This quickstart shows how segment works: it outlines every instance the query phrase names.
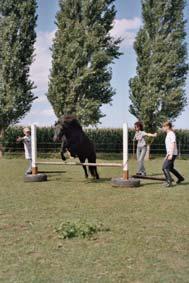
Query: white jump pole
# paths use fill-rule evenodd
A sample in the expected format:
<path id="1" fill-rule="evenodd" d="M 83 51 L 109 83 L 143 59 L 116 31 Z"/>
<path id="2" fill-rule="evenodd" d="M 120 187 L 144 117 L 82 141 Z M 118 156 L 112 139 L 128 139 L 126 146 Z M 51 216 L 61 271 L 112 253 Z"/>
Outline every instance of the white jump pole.
<path id="1" fill-rule="evenodd" d="M 128 125 L 129 124 L 125 123 L 123 125 L 123 178 L 124 180 L 128 180 L 129 178 L 128 161 Z"/>
<path id="2" fill-rule="evenodd" d="M 38 171 L 37 164 L 37 134 L 36 125 L 32 125 L 31 128 L 31 138 L 32 160 L 32 175 L 37 175 Z"/>

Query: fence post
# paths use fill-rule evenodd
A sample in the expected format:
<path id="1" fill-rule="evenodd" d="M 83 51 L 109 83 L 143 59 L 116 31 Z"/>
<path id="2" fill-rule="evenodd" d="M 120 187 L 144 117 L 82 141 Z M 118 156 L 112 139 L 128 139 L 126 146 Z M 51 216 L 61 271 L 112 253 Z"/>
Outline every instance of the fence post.
<path id="1" fill-rule="evenodd" d="M 127 123 L 124 123 L 123 126 L 123 179 L 128 180 L 129 178 L 128 161 L 128 127 Z"/>
<path id="2" fill-rule="evenodd" d="M 37 161 L 37 132 L 36 125 L 32 125 L 31 128 L 31 142 L 32 158 L 32 175 L 36 175 L 38 174 Z"/>

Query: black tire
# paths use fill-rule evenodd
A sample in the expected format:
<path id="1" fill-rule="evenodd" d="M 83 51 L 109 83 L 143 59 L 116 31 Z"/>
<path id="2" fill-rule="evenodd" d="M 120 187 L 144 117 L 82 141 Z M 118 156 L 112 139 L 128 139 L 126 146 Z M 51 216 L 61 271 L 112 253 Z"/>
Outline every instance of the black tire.
<path id="1" fill-rule="evenodd" d="M 112 186 L 115 187 L 122 187 L 131 188 L 135 188 L 140 186 L 140 180 L 135 179 L 131 178 L 127 180 L 126 180 L 122 178 L 116 178 L 112 179 Z"/>
<path id="2" fill-rule="evenodd" d="M 39 174 L 35 175 L 25 175 L 24 178 L 24 182 L 42 182 L 47 181 L 47 175 L 45 174 Z"/>

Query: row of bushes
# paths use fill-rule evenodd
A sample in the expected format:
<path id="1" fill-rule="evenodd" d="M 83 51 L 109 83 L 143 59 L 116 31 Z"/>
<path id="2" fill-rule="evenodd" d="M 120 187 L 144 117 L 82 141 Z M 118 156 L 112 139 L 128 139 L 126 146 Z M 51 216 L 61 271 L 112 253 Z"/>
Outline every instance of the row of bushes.
<path id="1" fill-rule="evenodd" d="M 122 151 L 122 129 L 111 129 L 105 128 L 107 129 L 86 129 L 86 132 L 91 140 L 93 140 L 96 145 L 97 152 L 118 152 L 118 153 Z M 61 145 L 57 143 L 53 143 L 52 139 L 53 137 L 53 127 L 40 127 L 37 131 L 38 150 L 41 152 L 58 151 Z M 10 127 L 6 132 L 4 141 L 4 145 L 5 151 L 9 151 L 13 152 L 21 150 L 23 148 L 22 144 L 16 143 L 16 138 L 23 135 L 22 131 L 22 127 Z M 184 153 L 189 153 L 189 130 L 177 130 L 177 138 L 179 146 Z M 164 149 L 165 133 L 159 133 L 158 137 L 154 140 L 151 147 L 152 153 L 163 153 Z M 130 129 L 129 132 L 129 151 L 132 152 L 133 146 L 133 142 L 132 142 L 134 135 L 134 130 Z"/>

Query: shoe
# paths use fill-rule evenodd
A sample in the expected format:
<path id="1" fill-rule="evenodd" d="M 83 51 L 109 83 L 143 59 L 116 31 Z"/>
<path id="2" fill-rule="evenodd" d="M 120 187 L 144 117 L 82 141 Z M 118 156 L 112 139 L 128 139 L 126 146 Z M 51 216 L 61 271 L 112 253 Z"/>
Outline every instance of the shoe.
<path id="1" fill-rule="evenodd" d="M 163 169 L 164 174 L 166 179 L 166 182 L 165 187 L 171 187 L 172 185 L 173 180 L 171 176 L 170 171 L 167 169 Z"/>
<path id="2" fill-rule="evenodd" d="M 140 172 L 136 173 L 136 176 L 142 176 L 142 174 L 143 173 Z"/>
<path id="3" fill-rule="evenodd" d="M 166 182 L 164 185 L 164 187 L 168 188 L 172 187 L 172 183 L 170 183 Z"/>
<path id="4" fill-rule="evenodd" d="M 146 176 L 146 172 L 142 172 L 141 175 L 141 176 L 145 177 Z"/>
<path id="5" fill-rule="evenodd" d="M 26 175 L 31 175 L 32 173 L 32 171 L 29 171 L 24 174 Z"/>
<path id="6" fill-rule="evenodd" d="M 181 178 L 177 180 L 176 184 L 180 184 L 181 183 L 186 180 L 183 178 Z"/>

